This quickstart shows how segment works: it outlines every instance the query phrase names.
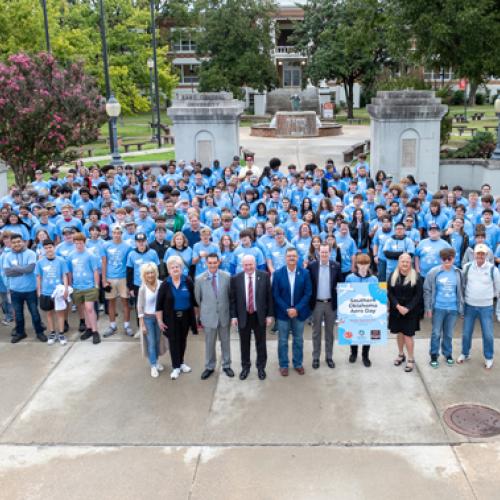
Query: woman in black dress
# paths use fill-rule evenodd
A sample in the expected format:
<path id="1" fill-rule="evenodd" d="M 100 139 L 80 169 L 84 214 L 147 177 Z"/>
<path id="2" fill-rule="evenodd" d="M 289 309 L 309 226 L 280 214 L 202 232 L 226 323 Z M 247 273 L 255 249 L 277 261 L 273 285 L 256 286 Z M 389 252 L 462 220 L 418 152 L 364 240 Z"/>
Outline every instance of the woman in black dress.
<path id="1" fill-rule="evenodd" d="M 404 351 L 404 347 L 406 346 L 408 357 L 404 372 L 412 372 L 415 364 L 414 355 L 414 335 L 420 328 L 419 322 L 421 315 L 423 304 L 423 288 L 421 278 L 412 266 L 411 256 L 405 252 L 399 257 L 397 267 L 390 276 L 388 281 L 389 315 L 389 328 L 391 332 L 398 335 L 397 340 L 399 351 L 399 355 L 394 362 L 395 366 L 399 366 L 405 362 L 406 358 Z"/>

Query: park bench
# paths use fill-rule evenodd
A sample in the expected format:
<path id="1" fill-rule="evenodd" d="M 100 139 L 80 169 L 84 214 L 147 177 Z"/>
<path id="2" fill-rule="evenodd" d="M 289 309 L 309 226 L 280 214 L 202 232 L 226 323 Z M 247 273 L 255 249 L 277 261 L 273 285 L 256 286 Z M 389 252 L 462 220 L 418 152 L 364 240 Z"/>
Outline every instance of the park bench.
<path id="1" fill-rule="evenodd" d="M 137 151 L 141 151 L 143 146 L 147 144 L 147 142 L 133 142 L 135 143 L 131 143 L 123 144 L 123 148 L 124 147 L 126 153 L 128 153 L 130 148 L 133 147 L 137 147 Z"/>
<path id="2" fill-rule="evenodd" d="M 350 118 L 349 120 L 348 118 L 348 123 L 352 125 L 352 124 L 356 124 L 360 125 L 362 123 L 362 119 L 358 118 Z"/>
<path id="3" fill-rule="evenodd" d="M 455 114 L 455 119 L 457 123 L 467 123 L 468 120 L 466 118 L 464 114 Z"/>
<path id="4" fill-rule="evenodd" d="M 165 135 L 164 137 L 163 135 L 163 144 L 172 144 L 172 146 L 175 142 L 174 136 L 169 135 Z"/>
<path id="5" fill-rule="evenodd" d="M 454 125 L 453 124 L 452 129 L 458 130 L 460 136 L 462 136 L 464 131 L 467 127 L 465 125 L 461 125 L 457 126 L 458 125 Z"/>
<path id="6" fill-rule="evenodd" d="M 485 113 L 483 112 L 477 112 L 472 115 L 472 120 L 480 121 L 484 116 Z"/>
<path id="7" fill-rule="evenodd" d="M 483 128 L 487 131 L 492 130 L 492 131 L 496 131 L 498 128 L 498 126 L 496 125 L 492 125 L 488 126 L 484 126 Z"/>

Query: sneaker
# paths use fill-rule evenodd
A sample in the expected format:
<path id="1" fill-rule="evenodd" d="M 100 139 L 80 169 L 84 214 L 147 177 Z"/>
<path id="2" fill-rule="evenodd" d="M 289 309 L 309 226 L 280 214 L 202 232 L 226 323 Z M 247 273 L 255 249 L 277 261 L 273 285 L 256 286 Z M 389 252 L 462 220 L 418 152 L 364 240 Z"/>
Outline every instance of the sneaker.
<path id="1" fill-rule="evenodd" d="M 132 337 L 134 336 L 134 333 L 129 324 L 128 326 L 124 327 L 124 332 L 127 336 Z"/>
<path id="2" fill-rule="evenodd" d="M 170 377 L 172 380 L 176 380 L 180 375 L 181 372 L 179 368 L 175 368 L 177 369 L 173 369 L 170 375 Z"/>
<path id="3" fill-rule="evenodd" d="M 60 345 L 65 345 L 67 344 L 67 340 L 64 334 L 60 334 L 59 333 L 58 338 Z"/>
<path id="4" fill-rule="evenodd" d="M 165 368 L 164 367 L 161 363 L 157 362 L 155 366 L 156 366 L 156 369 L 160 372 L 164 371 Z"/>
<path id="5" fill-rule="evenodd" d="M 88 339 L 92 336 L 92 331 L 89 329 L 88 329 L 81 335 L 80 336 L 80 340 L 84 341 Z"/>
<path id="6" fill-rule="evenodd" d="M 56 339 L 56 333 L 51 331 L 48 337 L 48 342 L 47 340 L 48 345 L 51 345 L 55 343 Z"/>
<path id="7" fill-rule="evenodd" d="M 453 356 L 447 356 L 446 359 L 447 365 L 450 366 L 454 365 L 455 362 L 453 358 L 451 357 Z"/>
<path id="8" fill-rule="evenodd" d="M 142 334 L 142 332 L 139 328 L 134 335 L 134 339 L 140 339 L 140 338 Z"/>
<path id="9" fill-rule="evenodd" d="M 470 360 L 470 355 L 468 355 L 460 354 L 460 355 L 457 359 L 457 363 L 460 364 L 464 363 L 464 361 L 466 361 Z"/>
<path id="10" fill-rule="evenodd" d="M 98 310 L 99 312 L 103 312 L 104 310 L 104 304 L 100 304 L 98 308 Z"/>
<path id="11" fill-rule="evenodd" d="M 12 320 L 7 319 L 3 319 L 1 322 L 2 325 L 5 326 L 10 326 L 12 324 Z"/>
<path id="12" fill-rule="evenodd" d="M 192 370 L 189 366 L 185 364 L 181 364 L 181 365 L 180 369 L 182 373 L 188 373 L 192 371 Z"/>
<path id="13" fill-rule="evenodd" d="M 159 374 L 159 372 L 156 366 L 151 366 L 151 377 L 156 378 L 158 378 Z"/>
<path id="14" fill-rule="evenodd" d="M 491 369 L 493 365 L 493 359 L 486 359 L 485 362 L 485 368 L 487 369 Z"/>
<path id="15" fill-rule="evenodd" d="M 438 368 L 439 364 L 438 359 L 436 355 L 432 355 L 431 357 L 430 366 L 434 368 Z"/>
<path id="16" fill-rule="evenodd" d="M 98 344 L 102 341 L 101 340 L 100 336 L 98 332 L 92 332 L 92 336 L 93 340 L 92 340 L 94 345 Z"/>
<path id="17" fill-rule="evenodd" d="M 110 326 L 104 331 L 103 335 L 106 339 L 107 338 L 117 333 L 117 329 L 116 327 L 114 328 Z"/>

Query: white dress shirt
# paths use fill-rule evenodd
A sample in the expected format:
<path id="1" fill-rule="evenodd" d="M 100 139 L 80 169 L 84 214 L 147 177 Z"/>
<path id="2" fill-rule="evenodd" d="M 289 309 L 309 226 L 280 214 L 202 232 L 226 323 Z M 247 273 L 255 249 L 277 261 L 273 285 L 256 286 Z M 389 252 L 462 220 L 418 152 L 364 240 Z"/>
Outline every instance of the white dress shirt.
<path id="1" fill-rule="evenodd" d="M 297 269 L 296 269 L 292 271 L 287 267 L 287 271 L 290 288 L 291 294 L 290 301 L 291 299 L 291 307 L 294 307 L 294 289 L 296 274 Z"/>

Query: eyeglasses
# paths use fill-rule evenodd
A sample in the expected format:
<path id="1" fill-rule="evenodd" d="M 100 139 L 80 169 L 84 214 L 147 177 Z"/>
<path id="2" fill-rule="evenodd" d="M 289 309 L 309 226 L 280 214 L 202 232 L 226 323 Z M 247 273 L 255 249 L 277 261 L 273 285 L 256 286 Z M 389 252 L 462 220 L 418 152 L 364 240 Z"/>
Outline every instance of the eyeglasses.
<path id="1" fill-rule="evenodd" d="M 442 258 L 442 261 L 445 262 L 453 261 L 455 259 L 452 257 L 445 257 L 447 258 Z"/>

